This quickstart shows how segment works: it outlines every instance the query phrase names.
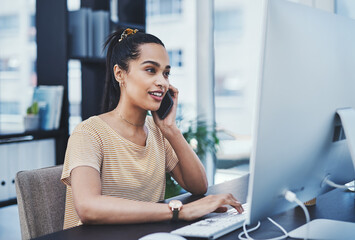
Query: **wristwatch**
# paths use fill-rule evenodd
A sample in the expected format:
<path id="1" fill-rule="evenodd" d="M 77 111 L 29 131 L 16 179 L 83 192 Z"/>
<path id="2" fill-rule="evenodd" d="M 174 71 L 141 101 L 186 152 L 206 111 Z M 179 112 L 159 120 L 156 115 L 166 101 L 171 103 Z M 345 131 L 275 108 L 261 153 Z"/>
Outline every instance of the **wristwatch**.
<path id="1" fill-rule="evenodd" d="M 179 213 L 183 205 L 181 201 L 177 200 L 171 200 L 168 205 L 169 205 L 169 207 L 173 213 L 172 221 L 178 221 L 178 219 Z"/>

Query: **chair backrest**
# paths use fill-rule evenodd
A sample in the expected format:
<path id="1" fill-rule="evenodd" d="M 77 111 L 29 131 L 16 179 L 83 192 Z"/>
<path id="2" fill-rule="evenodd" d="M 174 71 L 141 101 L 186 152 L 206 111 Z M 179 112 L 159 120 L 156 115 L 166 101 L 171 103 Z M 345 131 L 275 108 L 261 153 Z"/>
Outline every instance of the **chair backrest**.
<path id="1" fill-rule="evenodd" d="M 22 239 L 28 239 L 37 237 L 54 232 L 58 231 L 63 229 L 65 205 L 66 187 L 60 180 L 63 167 L 61 164 L 57 166 L 27 171 L 21 171 L 16 174 L 15 182 L 16 186 L 17 198 L 21 228 Z"/>

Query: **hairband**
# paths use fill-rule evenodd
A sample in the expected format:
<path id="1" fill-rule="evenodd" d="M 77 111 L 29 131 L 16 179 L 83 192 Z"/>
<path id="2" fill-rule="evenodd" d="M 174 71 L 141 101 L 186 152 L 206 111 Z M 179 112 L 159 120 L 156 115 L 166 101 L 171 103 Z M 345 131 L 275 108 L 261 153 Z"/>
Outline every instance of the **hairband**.
<path id="1" fill-rule="evenodd" d="M 128 29 L 125 29 L 121 35 L 120 40 L 119 38 L 119 42 L 120 42 L 124 39 L 130 35 L 132 35 L 136 33 L 137 32 L 139 31 L 136 29 L 132 30 L 134 29 L 126 28 Z"/>

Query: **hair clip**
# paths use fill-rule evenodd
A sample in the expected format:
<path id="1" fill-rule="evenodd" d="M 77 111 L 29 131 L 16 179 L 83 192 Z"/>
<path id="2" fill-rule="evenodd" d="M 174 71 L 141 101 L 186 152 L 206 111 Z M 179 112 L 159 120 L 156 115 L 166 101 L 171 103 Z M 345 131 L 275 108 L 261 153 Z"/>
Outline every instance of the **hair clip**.
<path id="1" fill-rule="evenodd" d="M 120 40 L 119 38 L 119 42 L 120 42 L 124 39 L 130 35 L 132 35 L 136 33 L 137 32 L 139 31 L 136 29 L 132 30 L 134 29 L 126 28 L 128 29 L 125 29 L 121 35 Z"/>

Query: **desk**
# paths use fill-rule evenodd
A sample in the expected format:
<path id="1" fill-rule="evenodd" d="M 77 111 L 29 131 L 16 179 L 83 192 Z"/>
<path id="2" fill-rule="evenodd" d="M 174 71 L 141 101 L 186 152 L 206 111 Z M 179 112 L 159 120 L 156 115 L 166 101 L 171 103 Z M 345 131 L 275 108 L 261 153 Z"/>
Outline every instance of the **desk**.
<path id="1" fill-rule="evenodd" d="M 135 240 L 147 234 L 155 232 L 169 232 L 177 228 L 190 224 L 190 222 L 181 222 L 173 223 L 167 220 L 166 222 L 139 224 L 117 225 L 84 225 L 36 238 L 38 240 L 82 240 L 91 240 L 103 239 L 107 240 L 112 239 Z M 316 206 L 308 207 L 310 213 L 311 219 L 320 218 L 325 218 L 344 221 L 355 222 L 355 214 L 354 193 L 336 189 L 323 195 L 318 197 Z M 248 181 L 249 174 L 237 179 L 209 187 L 207 195 L 229 192 L 233 194 L 243 203 L 246 202 Z M 284 227 L 288 232 L 304 224 L 305 218 L 302 208 L 297 207 L 286 212 L 273 217 L 273 219 Z M 267 238 L 279 236 L 282 234 L 274 225 L 267 220 L 261 221 L 261 228 L 254 233 L 249 235 L 256 238 Z M 190 194 L 183 194 L 172 199 L 178 199 L 185 203 L 193 201 L 203 196 L 193 196 Z M 221 240 L 236 239 L 241 229 L 239 229 L 220 238 Z"/>

